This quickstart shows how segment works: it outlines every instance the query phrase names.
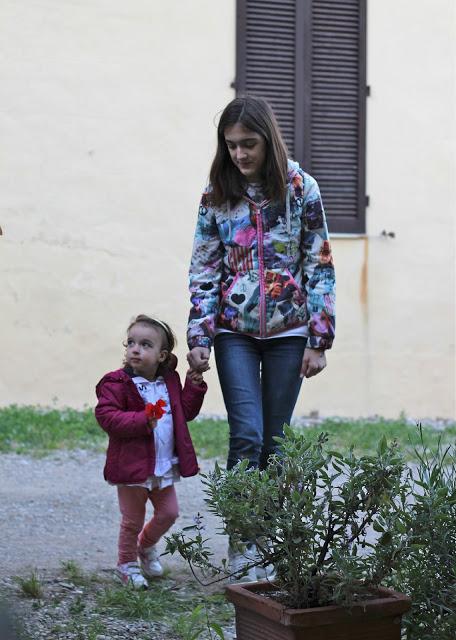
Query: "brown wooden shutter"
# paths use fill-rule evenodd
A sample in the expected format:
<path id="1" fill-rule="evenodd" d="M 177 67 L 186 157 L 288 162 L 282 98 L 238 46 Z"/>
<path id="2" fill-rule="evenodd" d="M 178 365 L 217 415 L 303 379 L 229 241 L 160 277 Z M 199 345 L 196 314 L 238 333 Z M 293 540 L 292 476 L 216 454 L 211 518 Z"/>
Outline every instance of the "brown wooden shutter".
<path id="1" fill-rule="evenodd" d="M 366 0 L 237 0 L 237 69 L 236 86 L 238 94 L 247 93 L 263 97 L 269 101 L 275 111 L 290 153 L 319 182 L 331 232 L 365 233 L 365 190 Z"/>
<path id="2" fill-rule="evenodd" d="M 236 85 L 238 92 L 250 94 L 265 98 L 271 104 L 277 117 L 290 154 L 294 154 L 295 102 L 295 10 L 296 0 L 243 0 L 238 3 L 238 45 Z"/>

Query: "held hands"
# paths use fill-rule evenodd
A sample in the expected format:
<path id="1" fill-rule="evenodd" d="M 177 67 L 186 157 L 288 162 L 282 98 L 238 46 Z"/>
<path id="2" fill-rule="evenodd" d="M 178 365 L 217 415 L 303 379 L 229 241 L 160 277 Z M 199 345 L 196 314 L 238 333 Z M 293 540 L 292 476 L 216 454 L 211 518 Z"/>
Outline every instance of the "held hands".
<path id="1" fill-rule="evenodd" d="M 201 372 L 193 369 L 189 369 L 186 374 L 187 378 L 189 378 L 194 385 L 201 385 L 204 381 L 203 376 Z"/>
<path id="2" fill-rule="evenodd" d="M 326 366 L 326 360 L 325 351 L 317 349 L 306 348 L 304 352 L 300 375 L 301 378 L 309 378 L 314 376 L 321 372 Z"/>
<path id="3" fill-rule="evenodd" d="M 210 350 L 205 347 L 194 347 L 187 355 L 187 360 L 189 364 L 191 369 L 202 373 L 210 369 L 209 362 Z"/>

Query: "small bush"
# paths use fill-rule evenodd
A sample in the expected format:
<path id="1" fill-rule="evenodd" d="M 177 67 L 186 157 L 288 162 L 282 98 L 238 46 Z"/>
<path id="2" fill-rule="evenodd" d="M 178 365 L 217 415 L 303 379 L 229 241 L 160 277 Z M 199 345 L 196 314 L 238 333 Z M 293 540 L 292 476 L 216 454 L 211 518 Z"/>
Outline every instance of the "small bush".
<path id="1" fill-rule="evenodd" d="M 16 577 L 16 581 L 19 585 L 21 589 L 23 595 L 30 598 L 39 599 L 43 597 L 44 593 L 42 584 L 40 579 L 36 571 L 34 571 L 27 577 Z"/>
<path id="2" fill-rule="evenodd" d="M 453 640 L 456 636 L 456 485 L 455 446 L 443 447 L 441 442 L 433 453 L 423 442 L 415 451 L 417 461 L 410 469 L 411 493 L 402 513 L 402 517 L 395 522 L 395 528 L 408 533 L 409 544 L 402 553 L 398 569 L 393 575 L 391 583 L 396 589 L 408 594 L 412 600 L 412 608 L 404 621 L 408 640 Z"/>
<path id="3" fill-rule="evenodd" d="M 393 545 L 389 522 L 402 503 L 396 498 L 403 495 L 405 488 L 401 483 L 403 464 L 395 443 L 388 445 L 385 438 L 381 438 L 374 455 L 357 457 L 352 449 L 345 455 L 329 448 L 327 434 L 320 434 L 316 442 L 285 425 L 285 438 L 280 439 L 281 455 L 271 456 L 267 470 L 249 468 L 249 460 L 244 460 L 230 470 L 222 469 L 216 463 L 215 470 L 203 477 L 209 510 L 221 517 L 224 532 L 230 536 L 230 545 L 242 552 L 245 548 L 245 541 L 255 541 L 259 559 L 257 564 L 273 564 L 276 572 L 275 582 L 282 602 L 291 608 L 303 608 L 335 604 L 349 605 L 369 594 L 371 588 L 379 586 L 390 570 L 393 558 L 404 534 L 399 533 Z M 212 578 L 227 576 L 226 561 L 215 566 L 200 517 L 196 517 L 194 525 L 167 538 L 167 552 L 179 552 L 185 560 Z M 369 526 L 378 532 L 377 540 L 371 542 L 367 537 Z"/>

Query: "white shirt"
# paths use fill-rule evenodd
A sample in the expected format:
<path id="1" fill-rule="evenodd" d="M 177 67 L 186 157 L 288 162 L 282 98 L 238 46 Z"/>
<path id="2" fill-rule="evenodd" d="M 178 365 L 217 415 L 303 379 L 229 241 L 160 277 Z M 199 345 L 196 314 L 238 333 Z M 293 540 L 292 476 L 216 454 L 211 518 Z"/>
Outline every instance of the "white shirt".
<path id="1" fill-rule="evenodd" d="M 291 329 L 285 330 L 281 332 L 271 335 L 264 337 L 255 336 L 251 336 L 248 334 L 243 334 L 225 329 L 221 328 L 216 328 L 215 335 L 222 333 L 235 333 L 238 335 L 247 335 L 257 340 L 261 340 L 290 337 L 295 336 L 304 338 L 308 337 L 307 326 L 300 326 Z"/>
<path id="2" fill-rule="evenodd" d="M 180 478 L 177 468 L 178 459 L 174 450 L 174 439 L 173 422 L 168 391 L 163 377 L 158 377 L 155 381 L 150 381 L 140 376 L 135 376 L 132 379 L 145 403 L 156 403 L 160 398 L 166 403 L 164 415 L 157 421 L 157 425 L 153 432 L 155 448 L 155 465 L 154 476 L 150 478 L 144 483 L 138 484 L 149 489 L 155 487 L 164 488 Z"/>

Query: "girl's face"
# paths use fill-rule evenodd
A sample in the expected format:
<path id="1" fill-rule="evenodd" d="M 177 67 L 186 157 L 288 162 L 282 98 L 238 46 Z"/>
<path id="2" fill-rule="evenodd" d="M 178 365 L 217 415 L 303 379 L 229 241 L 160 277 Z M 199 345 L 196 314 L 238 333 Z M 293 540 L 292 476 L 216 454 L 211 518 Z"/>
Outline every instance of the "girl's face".
<path id="1" fill-rule="evenodd" d="M 165 360 L 168 354 L 167 350 L 162 348 L 163 339 L 160 330 L 146 324 L 137 323 L 131 327 L 127 335 L 126 348 L 126 363 L 132 367 L 136 375 L 139 375 L 149 380 L 153 380 L 156 376 L 157 370 L 161 362 Z"/>
<path id="2" fill-rule="evenodd" d="M 232 162 L 249 182 L 260 182 L 262 177 L 266 156 L 266 141 L 261 135 L 246 128 L 240 123 L 236 123 L 230 127 L 227 127 L 224 132 L 225 141 L 229 151 Z"/>

